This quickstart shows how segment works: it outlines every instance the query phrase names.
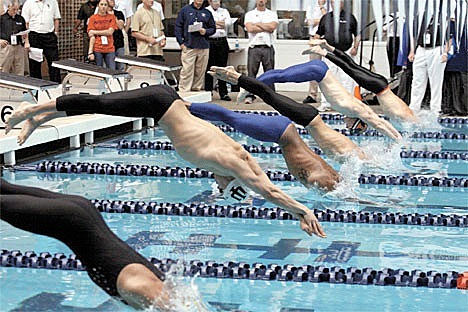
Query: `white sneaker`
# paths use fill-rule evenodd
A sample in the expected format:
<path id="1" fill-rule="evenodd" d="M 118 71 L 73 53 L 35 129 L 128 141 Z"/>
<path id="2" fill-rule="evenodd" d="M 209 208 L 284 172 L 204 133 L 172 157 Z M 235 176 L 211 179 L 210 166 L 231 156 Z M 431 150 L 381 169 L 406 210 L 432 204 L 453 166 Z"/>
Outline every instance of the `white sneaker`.
<path id="1" fill-rule="evenodd" d="M 253 102 L 253 98 L 249 97 L 247 97 L 246 99 L 245 97 L 244 104 L 252 104 Z"/>
<path id="2" fill-rule="evenodd" d="M 327 103 L 325 104 L 321 104 L 317 109 L 318 111 L 323 112 L 327 111 L 331 111 L 331 108 L 329 104 Z"/>

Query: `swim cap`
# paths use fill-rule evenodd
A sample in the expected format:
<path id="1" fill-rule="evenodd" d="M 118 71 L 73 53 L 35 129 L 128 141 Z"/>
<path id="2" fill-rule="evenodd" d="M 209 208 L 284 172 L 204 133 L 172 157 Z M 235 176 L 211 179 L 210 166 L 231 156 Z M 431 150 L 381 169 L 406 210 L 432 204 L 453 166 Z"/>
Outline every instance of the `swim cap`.
<path id="1" fill-rule="evenodd" d="M 223 191 L 223 198 L 225 199 L 234 200 L 240 202 L 246 199 L 248 195 L 248 193 L 247 188 L 240 183 L 237 179 L 233 179 L 227 186 Z"/>

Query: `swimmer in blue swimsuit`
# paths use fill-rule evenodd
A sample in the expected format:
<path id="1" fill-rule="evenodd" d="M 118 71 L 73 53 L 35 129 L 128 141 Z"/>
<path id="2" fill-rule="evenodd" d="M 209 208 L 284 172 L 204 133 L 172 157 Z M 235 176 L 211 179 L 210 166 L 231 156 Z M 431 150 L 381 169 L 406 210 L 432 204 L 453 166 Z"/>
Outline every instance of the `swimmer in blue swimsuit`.
<path id="1" fill-rule="evenodd" d="M 294 103 L 287 101 L 287 105 L 272 104 L 270 100 L 271 96 L 262 86 L 264 84 L 269 84 L 277 82 L 302 82 L 314 80 L 318 82 L 321 90 L 333 108 L 347 116 L 359 118 L 379 131 L 392 139 L 397 140 L 401 139 L 401 134 L 387 121 L 379 117 L 373 110 L 350 94 L 344 88 L 328 70 L 327 64 L 320 60 L 314 60 L 307 63 L 297 65 L 281 70 L 272 70 L 265 73 L 256 79 L 248 78 L 236 72 L 233 67 L 212 67 L 211 73 L 220 79 L 227 79 L 229 83 L 237 84 L 248 92 L 259 96 L 268 104 L 284 115 L 296 122 L 297 115 L 302 115 L 309 105 Z M 306 116 L 304 120 L 312 120 Z M 276 107 L 281 106 L 282 112 Z"/>
<path id="2" fill-rule="evenodd" d="M 173 89 L 165 85 L 157 85 L 139 89 L 99 95 L 89 95 L 81 94 L 65 95 L 49 102 L 38 105 L 23 103 L 10 117 L 6 123 L 6 132 L 10 131 L 18 123 L 25 121 L 22 131 L 19 135 L 19 144 L 23 143 L 29 136 L 34 129 L 46 120 L 73 115 L 96 113 L 129 117 L 153 117 L 172 142 L 173 146 L 180 156 L 198 167 L 212 171 L 216 176 L 235 179 L 270 202 L 286 210 L 299 219 L 301 228 L 310 235 L 314 234 L 320 237 L 326 236 L 317 219 L 310 209 L 290 197 L 273 184 L 256 161 L 241 145 L 230 138 L 214 125 L 192 115 L 185 106 L 189 103 L 182 100 Z"/>
<path id="3" fill-rule="evenodd" d="M 376 94 L 377 99 L 381 106 L 385 115 L 389 117 L 392 121 L 403 122 L 416 123 L 417 120 L 412 110 L 397 96 L 391 90 L 385 77 L 356 64 L 347 54 L 329 45 L 325 39 L 312 39 L 308 42 L 311 48 L 303 52 L 303 54 L 316 54 L 325 57 L 338 66 L 361 86 L 370 91 Z M 305 67 L 298 70 L 303 72 L 310 71 Z M 299 72 L 298 76 L 302 76 Z"/>
<path id="4" fill-rule="evenodd" d="M 191 103 L 189 107 L 190 112 L 196 116 L 203 119 L 213 121 L 221 121 L 231 126 L 237 130 L 251 137 L 260 141 L 277 143 L 281 148 L 282 154 L 289 170 L 303 185 L 309 188 L 316 186 L 328 190 L 332 190 L 339 179 L 338 173 L 319 156 L 312 151 L 302 139 L 297 132 L 296 127 L 289 118 L 282 116 L 266 116 L 254 114 L 243 114 L 235 112 L 215 104 L 207 103 Z"/>
<path id="5" fill-rule="evenodd" d="M 30 232 L 55 238 L 63 242 L 76 254 L 78 259 L 84 264 L 91 280 L 111 296 L 115 297 L 136 308 L 144 308 L 154 304 L 162 309 L 169 301 L 170 292 L 163 292 L 165 274 L 114 234 L 107 225 L 99 212 L 89 200 L 79 196 L 61 194 L 37 188 L 13 185 L 0 178 L 0 218 L 16 227 Z"/>

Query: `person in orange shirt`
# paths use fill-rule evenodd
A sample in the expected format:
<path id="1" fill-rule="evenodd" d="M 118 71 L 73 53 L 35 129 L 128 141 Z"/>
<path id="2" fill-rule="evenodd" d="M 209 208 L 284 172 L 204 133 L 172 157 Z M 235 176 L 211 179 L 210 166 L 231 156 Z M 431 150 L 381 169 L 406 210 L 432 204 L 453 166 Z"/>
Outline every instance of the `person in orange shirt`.
<path id="1" fill-rule="evenodd" d="M 91 16 L 89 20 L 87 31 L 90 38 L 90 41 L 88 55 L 88 59 L 92 61 L 95 60 L 98 66 L 103 66 L 104 61 L 108 69 L 115 69 L 115 49 L 113 39 L 113 33 L 118 27 L 115 16 L 112 14 L 108 14 L 108 4 L 107 0 L 100 0 L 98 6 L 98 13 Z"/>

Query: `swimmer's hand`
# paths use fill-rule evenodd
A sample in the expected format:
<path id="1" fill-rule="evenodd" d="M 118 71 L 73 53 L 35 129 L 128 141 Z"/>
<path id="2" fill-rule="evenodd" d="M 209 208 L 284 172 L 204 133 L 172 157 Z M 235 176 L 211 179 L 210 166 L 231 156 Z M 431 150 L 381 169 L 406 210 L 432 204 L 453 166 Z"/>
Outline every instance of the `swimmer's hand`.
<path id="1" fill-rule="evenodd" d="M 304 213 L 305 214 L 300 215 L 296 215 L 300 222 L 300 226 L 303 231 L 310 235 L 314 234 L 318 236 L 318 237 L 325 238 L 327 237 L 322 227 L 313 212 L 313 211 L 309 210 Z"/>
<path id="2" fill-rule="evenodd" d="M 212 66 L 208 72 L 208 74 L 209 74 L 216 78 L 236 85 L 238 84 L 238 80 L 241 75 L 241 74 L 236 71 L 233 66 L 222 67 Z"/>

